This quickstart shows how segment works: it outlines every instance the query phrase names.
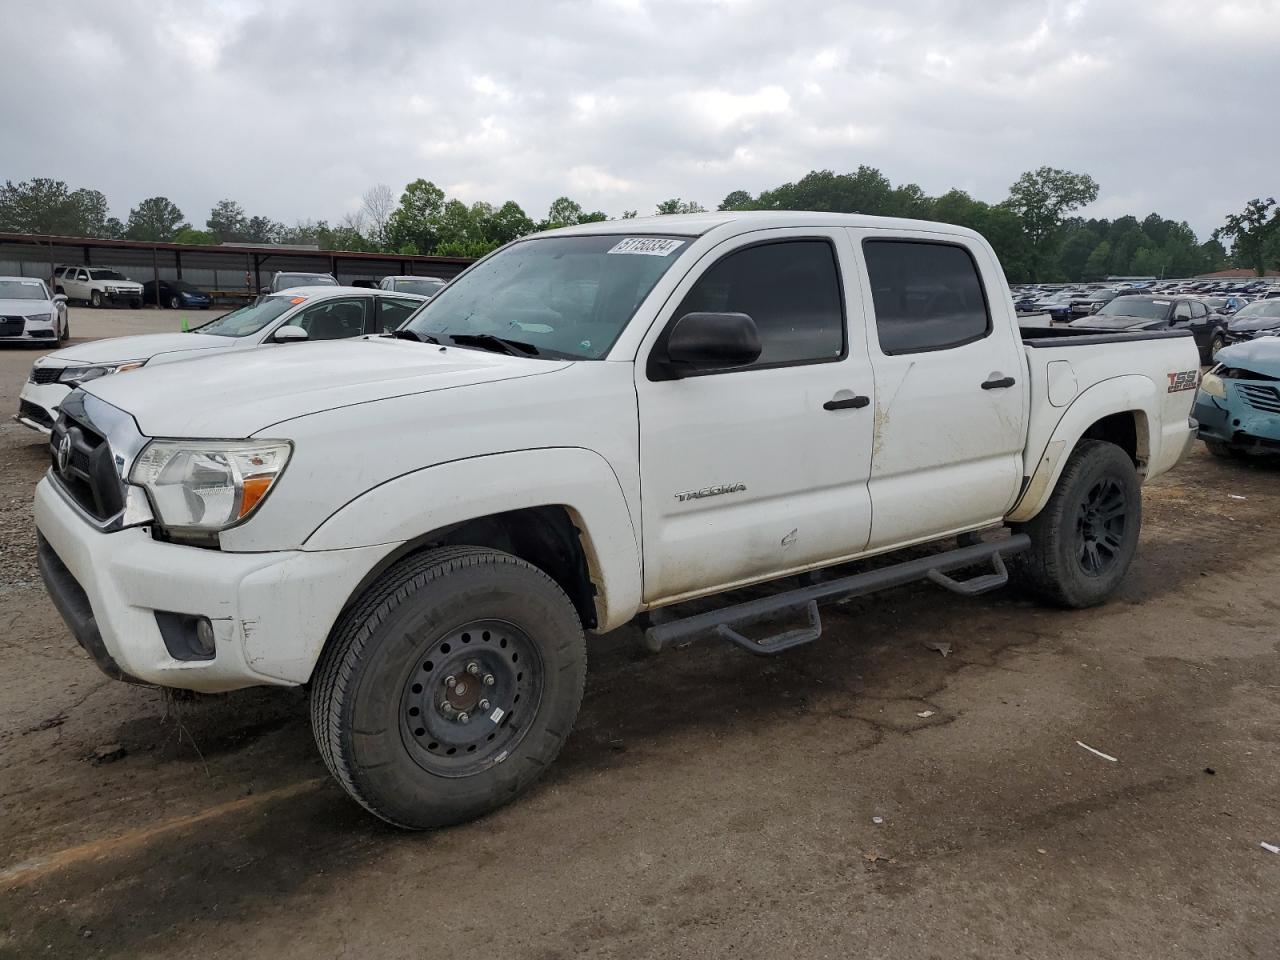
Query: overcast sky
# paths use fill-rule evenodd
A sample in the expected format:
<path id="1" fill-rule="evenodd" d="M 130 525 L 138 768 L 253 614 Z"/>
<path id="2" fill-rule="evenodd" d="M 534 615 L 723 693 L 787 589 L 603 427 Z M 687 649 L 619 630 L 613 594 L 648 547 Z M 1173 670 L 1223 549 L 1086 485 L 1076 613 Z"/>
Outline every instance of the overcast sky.
<path id="1" fill-rule="evenodd" d="M 170 2 L 7 0 L 0 60 L 0 180 L 47 176 L 104 191 L 121 220 L 137 200 L 160 193 L 175 201 L 197 227 L 222 196 L 277 220 L 338 219 L 371 183 L 403 184 L 422 176 L 467 201 L 516 199 L 535 220 L 564 193 L 614 216 L 676 195 L 713 207 L 733 188 L 758 192 L 820 168 L 848 172 L 864 162 L 935 195 L 955 185 L 994 203 L 1022 171 L 1045 164 L 1093 174 L 1102 187 L 1094 215 L 1159 213 L 1188 221 L 1203 236 L 1252 196 L 1280 194 L 1280 127 L 1275 110 L 1280 83 L 1280 0 L 1043 0 L 703 2 L 408 2 L 305 0 Z"/>

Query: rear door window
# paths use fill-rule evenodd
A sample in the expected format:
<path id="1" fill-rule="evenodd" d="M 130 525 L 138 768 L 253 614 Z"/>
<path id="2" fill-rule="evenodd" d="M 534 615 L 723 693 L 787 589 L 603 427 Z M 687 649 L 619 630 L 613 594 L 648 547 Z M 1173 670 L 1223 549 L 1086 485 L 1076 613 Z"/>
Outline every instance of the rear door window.
<path id="1" fill-rule="evenodd" d="M 417 301 L 379 297 L 376 315 L 374 333 L 386 333 L 396 329 L 421 305 L 421 301 Z"/>
<path id="2" fill-rule="evenodd" d="M 990 313 L 977 267 L 970 252 L 960 245 L 927 241 L 866 239 L 863 246 L 875 309 L 877 334 L 882 352 L 888 355 L 949 349 L 986 337 L 991 331 Z"/>

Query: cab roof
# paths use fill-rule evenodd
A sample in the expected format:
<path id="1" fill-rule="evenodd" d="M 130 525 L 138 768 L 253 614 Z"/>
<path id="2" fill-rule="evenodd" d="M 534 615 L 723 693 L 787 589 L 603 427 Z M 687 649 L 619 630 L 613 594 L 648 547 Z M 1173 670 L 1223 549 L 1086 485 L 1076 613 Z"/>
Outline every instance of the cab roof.
<path id="1" fill-rule="evenodd" d="M 717 228 L 729 226 L 739 228 L 742 232 L 767 228 L 808 227 L 836 227 L 878 229 L 910 229 L 974 237 L 979 236 L 973 231 L 957 225 L 929 221 L 855 214 L 799 211 L 709 211 L 704 213 L 667 215 L 593 222 L 555 229 L 533 236 L 578 236 L 608 234 L 635 235 L 701 236 Z"/>

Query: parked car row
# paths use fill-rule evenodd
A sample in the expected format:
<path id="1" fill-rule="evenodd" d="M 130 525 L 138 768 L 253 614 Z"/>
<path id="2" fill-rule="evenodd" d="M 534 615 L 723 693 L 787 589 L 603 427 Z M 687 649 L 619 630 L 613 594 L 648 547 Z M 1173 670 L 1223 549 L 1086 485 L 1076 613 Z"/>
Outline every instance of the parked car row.
<path id="1" fill-rule="evenodd" d="M 55 293 L 64 296 L 68 301 L 81 302 L 94 307 L 123 306 L 138 308 L 146 304 L 153 304 L 172 309 L 206 309 L 213 305 L 213 296 L 184 279 L 137 282 L 112 269 L 74 266 L 59 266 L 54 271 L 52 283 Z M 411 275 L 385 276 L 378 281 L 354 281 L 352 286 L 370 289 L 380 289 L 431 297 L 446 284 L 442 278 Z M 264 296 L 303 286 L 338 286 L 339 282 L 332 274 L 289 271 L 276 271 L 263 291 Z"/>

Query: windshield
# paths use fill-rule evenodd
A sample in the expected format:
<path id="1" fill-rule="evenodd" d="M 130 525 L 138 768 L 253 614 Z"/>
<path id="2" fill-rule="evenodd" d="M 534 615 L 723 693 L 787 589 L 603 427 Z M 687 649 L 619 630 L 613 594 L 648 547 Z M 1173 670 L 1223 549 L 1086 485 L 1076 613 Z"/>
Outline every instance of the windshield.
<path id="1" fill-rule="evenodd" d="M 405 292 L 428 296 L 434 296 L 444 285 L 444 281 L 424 279 L 398 279 L 393 282 L 393 289 L 398 292 Z"/>
<path id="2" fill-rule="evenodd" d="M 89 270 L 90 279 L 96 280 L 123 281 L 128 279 L 118 272 L 111 270 L 99 269 Z"/>
<path id="3" fill-rule="evenodd" d="M 48 295 L 42 282 L 38 280 L 20 280 L 0 279 L 0 299 L 33 300 L 48 300 Z"/>
<path id="4" fill-rule="evenodd" d="M 1235 313 L 1231 323 L 1232 328 L 1246 328 L 1251 326 L 1260 327 L 1272 325 L 1276 320 L 1280 320 L 1280 300 L 1258 301 L 1248 304 Z"/>
<path id="5" fill-rule="evenodd" d="M 328 275 L 314 274 L 281 273 L 277 277 L 274 286 L 277 291 L 287 289 L 291 287 L 325 285 L 337 286 L 337 280 Z"/>
<path id="6" fill-rule="evenodd" d="M 244 337 L 255 333 L 306 299 L 301 297 L 281 297 L 269 297 L 261 301 L 236 310 L 198 328 L 193 332 L 228 337 Z"/>
<path id="7" fill-rule="evenodd" d="M 1152 300 L 1134 297 L 1117 297 L 1098 310 L 1095 316 L 1118 316 L 1148 319 L 1163 319 L 1167 314 L 1171 305 L 1171 301 L 1158 299 Z"/>
<path id="8" fill-rule="evenodd" d="M 535 346 L 541 355 L 578 359 L 602 359 L 645 297 L 689 243 L 684 237 L 594 235 L 575 237 L 546 237 L 517 242 L 467 270 L 410 318 L 404 329 L 448 343 L 449 337 L 480 334 L 519 340 Z"/>

